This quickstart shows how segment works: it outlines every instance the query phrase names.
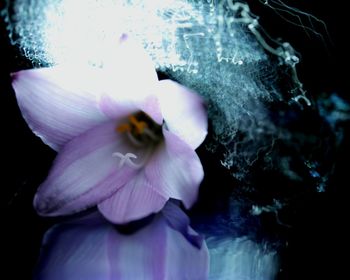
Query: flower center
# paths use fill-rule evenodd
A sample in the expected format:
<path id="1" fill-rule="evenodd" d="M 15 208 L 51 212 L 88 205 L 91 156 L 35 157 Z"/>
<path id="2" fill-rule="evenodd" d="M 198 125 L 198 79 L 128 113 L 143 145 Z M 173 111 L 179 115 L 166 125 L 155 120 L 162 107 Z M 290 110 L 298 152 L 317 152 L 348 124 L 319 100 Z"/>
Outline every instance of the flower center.
<path id="1" fill-rule="evenodd" d="M 137 146 L 143 146 L 151 144 L 155 144 L 159 142 L 162 138 L 162 127 L 153 121 L 148 115 L 143 112 L 138 112 L 133 114 L 128 117 L 128 122 L 120 124 L 116 127 L 116 131 L 120 133 L 126 133 L 131 142 Z"/>

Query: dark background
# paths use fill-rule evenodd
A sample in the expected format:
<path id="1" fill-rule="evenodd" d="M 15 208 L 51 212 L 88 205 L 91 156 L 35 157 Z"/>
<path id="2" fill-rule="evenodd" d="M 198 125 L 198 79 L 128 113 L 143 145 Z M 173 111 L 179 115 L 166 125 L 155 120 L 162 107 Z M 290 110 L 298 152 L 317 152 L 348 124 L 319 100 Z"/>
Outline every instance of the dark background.
<path id="1" fill-rule="evenodd" d="M 25 68 L 29 65 L 20 55 L 17 49 L 9 44 L 4 23 L 0 20 L 0 96 L 1 114 L 0 118 L 1 140 L 1 226 L 2 242 L 0 259 L 2 279 L 31 279 L 32 270 L 37 258 L 43 233 L 51 225 L 58 220 L 39 218 L 32 208 L 32 199 L 37 187 L 44 179 L 56 154 L 42 143 L 30 130 L 22 118 L 12 89 L 9 73 Z M 347 240 L 344 227 L 349 219 L 346 213 L 346 195 L 349 147 L 349 128 L 345 133 L 344 141 L 336 155 L 335 171 L 326 194 L 303 198 L 294 213 L 297 218 L 294 227 L 288 230 L 289 247 L 280 253 L 282 269 L 278 279 L 342 279 L 341 272 L 346 270 L 346 262 L 340 253 L 346 253 Z M 349 101 L 348 91 L 347 62 L 348 51 L 346 42 L 348 34 L 348 17 L 343 2 L 339 0 L 330 2 L 317 0 L 287 1 L 294 6 L 323 20 L 327 26 L 330 38 L 321 24 L 315 24 L 315 29 L 324 35 L 324 41 L 311 33 L 307 34 L 303 28 L 291 25 L 269 8 L 255 0 L 249 0 L 253 13 L 259 15 L 261 25 L 274 38 L 281 37 L 292 44 L 303 58 L 298 66 L 299 76 L 309 94 L 316 97 L 323 92 L 336 92 Z M 204 153 L 202 159 L 205 165 L 208 159 Z M 305 25 L 309 26 L 308 22 L 304 20 Z"/>

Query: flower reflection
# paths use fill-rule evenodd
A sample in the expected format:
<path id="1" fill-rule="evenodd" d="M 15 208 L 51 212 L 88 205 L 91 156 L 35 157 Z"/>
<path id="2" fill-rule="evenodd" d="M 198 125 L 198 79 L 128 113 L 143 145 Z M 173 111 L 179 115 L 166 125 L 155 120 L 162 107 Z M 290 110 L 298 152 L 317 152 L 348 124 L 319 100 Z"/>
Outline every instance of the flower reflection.
<path id="1" fill-rule="evenodd" d="M 38 213 L 45 216 L 67 215 L 97 205 L 101 213 L 110 221 L 118 224 L 130 222 L 160 211 L 170 198 L 182 200 L 186 208 L 190 208 L 196 201 L 199 185 L 203 178 L 203 168 L 195 150 L 203 141 L 207 133 L 207 117 L 202 99 L 196 94 L 177 83 L 169 80 L 159 81 L 152 64 L 138 48 L 124 36 L 113 60 L 102 68 L 61 66 L 49 68 L 25 70 L 13 74 L 13 85 L 20 108 L 24 117 L 33 131 L 46 143 L 59 152 L 58 156 L 46 181 L 41 185 L 34 199 L 34 205 Z"/>
<path id="2" fill-rule="evenodd" d="M 99 212 L 94 212 L 83 217 L 59 224 L 50 229 L 45 235 L 41 254 L 34 279 L 39 280 L 75 280 L 80 279 L 89 280 L 128 279 L 132 280 L 139 279 L 194 279 L 202 280 L 208 278 L 208 251 L 206 245 L 201 239 L 188 225 L 189 220 L 183 212 L 174 205 L 168 203 L 162 213 L 156 215 L 150 223 L 137 231 L 130 234 L 120 233 L 115 226 L 107 222 Z M 176 228 L 184 231 L 180 232 Z"/>

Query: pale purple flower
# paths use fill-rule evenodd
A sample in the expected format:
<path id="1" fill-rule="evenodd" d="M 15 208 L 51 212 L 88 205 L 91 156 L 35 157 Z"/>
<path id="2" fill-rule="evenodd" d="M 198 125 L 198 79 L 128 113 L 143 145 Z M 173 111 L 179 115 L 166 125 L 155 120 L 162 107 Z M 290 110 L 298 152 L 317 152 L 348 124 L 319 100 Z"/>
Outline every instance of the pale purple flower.
<path id="1" fill-rule="evenodd" d="M 168 203 L 162 212 L 156 215 L 152 222 L 134 233 L 128 235 L 119 233 L 114 226 L 105 221 L 98 211 L 81 218 L 55 226 L 46 233 L 43 242 L 43 247 L 34 279 L 39 280 L 75 280 L 79 279 L 90 280 L 133 280 L 138 279 L 157 280 L 174 279 L 204 280 L 208 278 L 209 263 L 208 248 L 199 235 L 189 227 L 189 221 L 186 215 L 174 205 Z M 191 244 L 184 234 L 183 230 L 198 240 L 195 244 Z M 176 225 L 180 228 L 175 228 L 172 219 L 176 216 Z M 166 212 L 171 212 L 170 217 Z"/>
<path id="2" fill-rule="evenodd" d="M 203 169 L 195 150 L 203 141 L 207 132 L 207 119 L 204 106 L 200 97 L 186 88 L 171 80 L 158 81 L 153 65 L 128 42 L 123 42 L 117 55 L 112 59 L 112 63 L 101 68 L 65 66 L 19 71 L 13 75 L 13 85 L 21 111 L 30 128 L 47 144 L 57 151 L 58 155 L 46 180 L 39 188 L 34 200 L 34 205 L 38 213 L 44 216 L 66 215 L 97 205 L 100 212 L 110 221 L 116 223 L 123 223 L 142 218 L 152 213 L 159 212 L 170 198 L 181 200 L 186 208 L 190 208 L 196 201 L 199 185 L 203 177 Z"/>

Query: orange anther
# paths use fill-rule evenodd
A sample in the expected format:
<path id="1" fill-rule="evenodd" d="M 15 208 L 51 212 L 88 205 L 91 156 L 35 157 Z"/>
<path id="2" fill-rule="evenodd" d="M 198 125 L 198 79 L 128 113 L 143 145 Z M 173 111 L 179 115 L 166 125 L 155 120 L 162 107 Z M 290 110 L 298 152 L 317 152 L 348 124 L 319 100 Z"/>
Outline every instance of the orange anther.
<path id="1" fill-rule="evenodd" d="M 131 126 L 128 124 L 123 124 L 119 125 L 116 129 L 116 131 L 121 133 L 126 132 L 130 132 L 131 130 Z"/>
<path id="2" fill-rule="evenodd" d="M 146 122 L 137 120 L 135 116 L 131 115 L 129 118 L 130 123 L 135 127 L 136 131 L 138 134 L 142 134 L 144 130 L 147 126 L 147 123 Z"/>

